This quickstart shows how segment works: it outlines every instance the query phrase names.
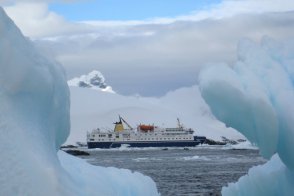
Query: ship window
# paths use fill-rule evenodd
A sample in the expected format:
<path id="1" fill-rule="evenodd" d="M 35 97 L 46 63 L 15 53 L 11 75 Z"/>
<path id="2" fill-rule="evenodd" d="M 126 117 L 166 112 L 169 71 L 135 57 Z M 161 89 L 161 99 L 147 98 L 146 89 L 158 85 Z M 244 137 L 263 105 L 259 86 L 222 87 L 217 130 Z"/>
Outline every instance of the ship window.
<path id="1" fill-rule="evenodd" d="M 116 135 L 116 138 L 119 138 L 119 135 Z"/>
<path id="2" fill-rule="evenodd" d="M 94 139 L 90 139 L 90 141 L 94 141 Z"/>

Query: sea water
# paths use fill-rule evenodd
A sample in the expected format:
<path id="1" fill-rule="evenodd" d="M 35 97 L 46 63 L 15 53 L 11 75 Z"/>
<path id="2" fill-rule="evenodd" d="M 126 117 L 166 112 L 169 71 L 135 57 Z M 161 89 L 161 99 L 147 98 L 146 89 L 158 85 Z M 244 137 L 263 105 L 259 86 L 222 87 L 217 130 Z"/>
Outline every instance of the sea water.
<path id="1" fill-rule="evenodd" d="M 151 177 L 156 183 L 158 189 L 162 196 L 185 196 L 208 195 L 220 195 L 221 188 L 231 182 L 235 182 L 242 176 L 246 174 L 249 168 L 253 166 L 265 163 L 264 159 L 260 157 L 257 150 L 237 150 L 221 147 L 196 147 L 194 148 L 146 148 L 142 149 L 134 148 L 125 148 L 102 150 L 97 149 L 93 150 L 89 150 L 90 156 L 84 157 L 90 164 L 108 167 L 124 168 L 139 172 Z"/>

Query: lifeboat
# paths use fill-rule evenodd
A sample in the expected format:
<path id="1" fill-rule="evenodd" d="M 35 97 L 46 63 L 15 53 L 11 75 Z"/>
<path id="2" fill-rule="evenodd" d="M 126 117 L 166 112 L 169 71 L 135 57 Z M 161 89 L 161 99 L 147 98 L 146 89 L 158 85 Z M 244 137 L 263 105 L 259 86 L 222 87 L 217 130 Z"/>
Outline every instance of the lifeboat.
<path id="1" fill-rule="evenodd" d="M 154 126 L 150 125 L 140 125 L 138 126 L 139 130 L 146 132 L 149 131 L 154 131 Z"/>

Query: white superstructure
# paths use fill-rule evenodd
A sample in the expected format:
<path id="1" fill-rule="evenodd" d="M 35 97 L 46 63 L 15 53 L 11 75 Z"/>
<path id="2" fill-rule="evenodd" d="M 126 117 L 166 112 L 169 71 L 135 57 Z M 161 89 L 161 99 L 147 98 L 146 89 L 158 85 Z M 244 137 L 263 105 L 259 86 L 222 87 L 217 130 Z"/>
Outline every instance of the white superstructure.
<path id="1" fill-rule="evenodd" d="M 193 135 L 194 131 L 191 129 L 187 129 L 182 126 L 178 120 L 178 128 L 160 128 L 156 126 L 152 125 L 143 125 L 141 124 L 137 126 L 137 129 L 133 129 L 121 116 L 119 122 L 115 123 L 114 131 L 103 132 L 99 128 L 94 130 L 90 133 L 87 134 L 87 140 L 88 146 L 92 144 L 92 145 L 104 147 L 112 147 L 117 144 L 129 144 L 132 146 L 159 146 L 157 145 L 163 146 L 168 144 L 177 146 L 177 143 L 182 142 L 182 145 L 189 144 L 186 142 L 195 142 L 195 139 Z M 123 122 L 128 126 L 128 129 L 124 129 Z"/>

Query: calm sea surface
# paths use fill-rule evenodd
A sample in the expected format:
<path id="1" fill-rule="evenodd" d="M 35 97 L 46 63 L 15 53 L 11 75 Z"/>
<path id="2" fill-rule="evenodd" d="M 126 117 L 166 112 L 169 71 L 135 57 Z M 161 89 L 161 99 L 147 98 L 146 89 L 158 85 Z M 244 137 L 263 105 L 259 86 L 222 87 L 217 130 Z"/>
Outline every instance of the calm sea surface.
<path id="1" fill-rule="evenodd" d="M 180 148 L 170 148 L 166 149 L 160 148 L 131 149 L 125 148 L 105 150 L 89 150 L 90 156 L 84 157 L 90 164 L 109 167 L 109 166 L 128 169 L 140 172 L 152 178 L 156 183 L 158 189 L 162 196 L 185 196 L 208 195 L 220 195 L 221 188 L 231 182 L 237 181 L 239 177 L 246 174 L 249 168 L 256 165 L 262 164 L 266 161 L 260 157 L 257 150 L 236 150 L 220 147 L 197 147 L 188 149 Z"/>

